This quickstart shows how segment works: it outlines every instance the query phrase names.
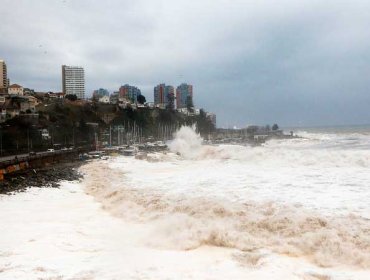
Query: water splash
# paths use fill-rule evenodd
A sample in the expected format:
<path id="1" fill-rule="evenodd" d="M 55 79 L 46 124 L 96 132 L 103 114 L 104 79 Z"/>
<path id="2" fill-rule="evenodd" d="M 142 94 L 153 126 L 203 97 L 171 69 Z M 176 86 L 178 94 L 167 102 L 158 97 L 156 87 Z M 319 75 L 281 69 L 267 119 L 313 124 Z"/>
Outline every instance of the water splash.
<path id="1" fill-rule="evenodd" d="M 183 126 L 174 134 L 175 138 L 169 143 L 169 147 L 172 152 L 179 154 L 184 158 L 189 159 L 194 159 L 198 157 L 201 152 L 202 148 L 202 142 L 203 140 L 200 135 L 196 133 L 195 127 Z"/>

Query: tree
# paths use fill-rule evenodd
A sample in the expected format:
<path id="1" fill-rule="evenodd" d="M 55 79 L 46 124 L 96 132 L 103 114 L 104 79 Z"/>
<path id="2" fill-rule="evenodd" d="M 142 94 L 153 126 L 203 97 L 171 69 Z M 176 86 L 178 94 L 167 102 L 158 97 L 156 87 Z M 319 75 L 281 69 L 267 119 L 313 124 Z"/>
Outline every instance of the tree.
<path id="1" fill-rule="evenodd" d="M 77 100 L 77 96 L 74 94 L 68 94 L 64 97 L 67 99 L 71 101 L 76 101 Z"/>
<path id="2" fill-rule="evenodd" d="M 144 95 L 141 94 L 137 96 L 137 101 L 139 104 L 143 104 L 146 103 L 146 99 Z"/>
<path id="3" fill-rule="evenodd" d="M 275 123 L 272 127 L 272 131 L 273 129 L 274 131 L 279 129 L 279 126 L 276 124 Z"/>

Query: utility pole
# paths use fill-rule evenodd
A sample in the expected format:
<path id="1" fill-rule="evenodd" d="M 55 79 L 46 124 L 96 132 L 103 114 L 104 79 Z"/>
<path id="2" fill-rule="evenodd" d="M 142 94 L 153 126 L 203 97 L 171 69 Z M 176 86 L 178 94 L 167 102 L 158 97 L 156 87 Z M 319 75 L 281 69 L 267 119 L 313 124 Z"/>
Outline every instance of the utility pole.
<path id="1" fill-rule="evenodd" d="M 30 145 L 29 132 L 29 127 L 27 130 L 27 138 L 28 152 L 30 151 Z"/>
<path id="2" fill-rule="evenodd" d="M 95 144 L 96 152 L 98 149 L 98 139 L 96 131 L 95 133 Z"/>
<path id="3" fill-rule="evenodd" d="M 111 124 L 110 127 L 110 147 L 112 147 L 112 135 Z"/>
<path id="4" fill-rule="evenodd" d="M 119 147 L 120 145 L 120 129 L 121 128 L 117 127 L 117 143 Z"/>
<path id="5" fill-rule="evenodd" d="M 2 127 L 0 127 L 1 138 L 0 139 L 0 149 L 1 157 L 3 155 L 3 151 L 2 142 L 3 134 Z"/>

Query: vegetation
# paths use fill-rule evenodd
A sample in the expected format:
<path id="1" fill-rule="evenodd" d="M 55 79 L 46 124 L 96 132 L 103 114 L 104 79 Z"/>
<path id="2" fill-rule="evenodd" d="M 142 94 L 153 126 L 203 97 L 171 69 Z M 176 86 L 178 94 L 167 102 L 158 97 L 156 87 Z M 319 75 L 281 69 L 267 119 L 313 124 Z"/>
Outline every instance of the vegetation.
<path id="1" fill-rule="evenodd" d="M 137 102 L 140 104 L 145 104 L 146 103 L 146 99 L 144 95 L 141 94 L 137 96 Z"/>
<path id="2" fill-rule="evenodd" d="M 276 124 L 275 123 L 272 127 L 272 131 L 273 129 L 274 131 L 279 129 L 279 126 Z"/>
<path id="3" fill-rule="evenodd" d="M 110 131 L 114 130 L 120 127 L 126 131 L 135 127 L 141 134 L 145 138 L 160 138 L 159 127 L 170 127 L 173 129 L 182 125 L 191 125 L 195 124 L 202 135 L 207 135 L 215 129 L 212 123 L 206 116 L 205 112 L 202 109 L 199 115 L 195 115 L 187 116 L 174 110 L 166 110 L 145 108 L 141 108 L 134 110 L 130 107 L 123 109 L 116 105 L 95 103 L 86 103 L 58 101 L 53 103 L 39 105 L 37 109 L 39 113 L 38 117 L 30 117 L 26 115 L 16 117 L 2 124 L 0 128 L 0 133 L 3 155 L 33 151 L 44 150 L 58 144 L 61 146 L 91 147 L 95 147 L 95 139 L 100 139 L 106 138 Z"/>
<path id="4" fill-rule="evenodd" d="M 76 101 L 77 100 L 77 96 L 74 94 L 68 94 L 64 97 L 67 99 L 71 101 Z"/>

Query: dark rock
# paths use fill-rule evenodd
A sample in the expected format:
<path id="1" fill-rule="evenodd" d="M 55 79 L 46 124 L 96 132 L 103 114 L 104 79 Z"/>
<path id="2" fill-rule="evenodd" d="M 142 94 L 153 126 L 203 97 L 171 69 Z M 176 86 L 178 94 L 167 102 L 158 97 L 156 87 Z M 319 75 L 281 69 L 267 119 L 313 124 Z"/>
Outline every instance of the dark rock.
<path id="1" fill-rule="evenodd" d="M 47 187 L 58 188 L 61 180 L 73 181 L 78 180 L 83 176 L 77 172 L 77 168 L 83 163 L 79 162 L 67 162 L 65 163 L 60 163 L 37 169 L 28 170 L 17 173 L 11 174 L 7 174 L 3 181 L 0 181 L 0 194 L 12 194 L 15 192 L 21 192 L 25 191 L 28 187 Z"/>

